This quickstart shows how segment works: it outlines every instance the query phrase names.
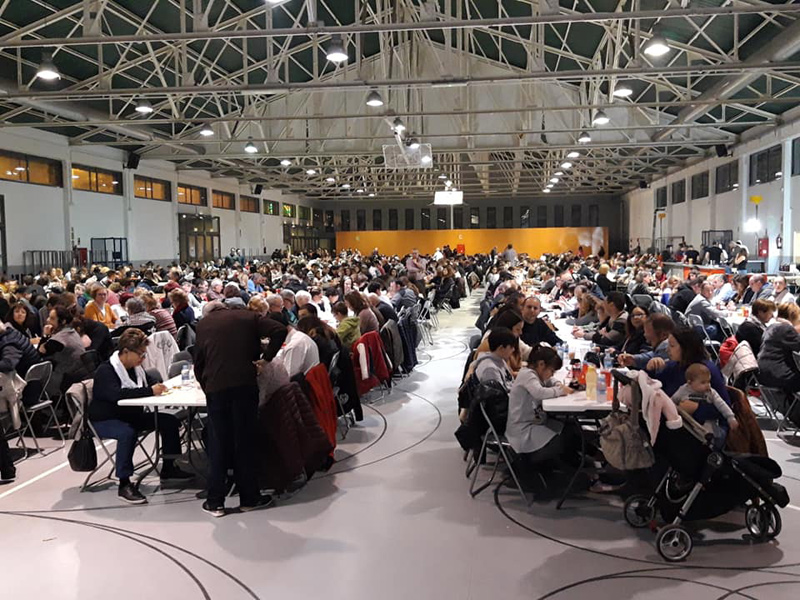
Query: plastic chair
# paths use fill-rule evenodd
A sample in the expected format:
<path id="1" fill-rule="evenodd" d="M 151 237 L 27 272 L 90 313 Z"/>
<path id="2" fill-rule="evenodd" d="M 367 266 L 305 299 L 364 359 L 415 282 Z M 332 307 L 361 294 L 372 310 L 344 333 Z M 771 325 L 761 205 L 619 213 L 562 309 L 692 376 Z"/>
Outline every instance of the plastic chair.
<path id="1" fill-rule="evenodd" d="M 710 337 L 702 319 L 699 315 L 691 314 L 686 316 L 687 321 L 691 327 L 702 333 L 705 347 L 709 349 L 712 356 L 717 362 L 719 359 L 719 351 L 717 347 L 720 342 L 716 342 Z"/>
<path id="2" fill-rule="evenodd" d="M 632 298 L 633 305 L 641 307 L 647 310 L 654 301 L 653 297 L 647 294 L 634 294 Z"/>
<path id="3" fill-rule="evenodd" d="M 53 449 L 53 451 L 63 448 L 66 442 L 52 402 L 46 393 L 46 389 L 52 374 L 52 362 L 42 362 L 29 368 L 26 374 L 25 379 L 27 386 L 38 384 L 42 386 L 35 403 L 29 406 L 20 403 L 20 411 L 24 419 L 24 431 L 32 437 L 38 455 L 43 457 L 51 453 L 43 453 L 32 425 L 32 416 L 41 411 L 46 411 L 50 413 L 48 424 L 53 423 L 61 439 L 61 445 Z"/>
<path id="4" fill-rule="evenodd" d="M 193 359 L 192 354 L 185 350 L 180 352 L 179 352 L 172 357 L 172 361 L 173 363 L 182 361 L 186 361 L 192 363 Z"/>

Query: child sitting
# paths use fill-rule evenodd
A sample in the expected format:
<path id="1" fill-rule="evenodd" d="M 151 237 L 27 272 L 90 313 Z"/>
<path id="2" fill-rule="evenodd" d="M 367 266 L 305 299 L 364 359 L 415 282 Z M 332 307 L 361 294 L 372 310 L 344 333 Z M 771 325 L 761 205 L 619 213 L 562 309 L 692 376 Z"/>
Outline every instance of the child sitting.
<path id="1" fill-rule="evenodd" d="M 475 362 L 475 376 L 480 383 L 491 381 L 498 381 L 508 393 L 512 389 L 513 377 L 507 363 L 518 346 L 518 338 L 508 329 L 501 326 L 490 331 L 488 338 L 490 352 L 482 354 Z"/>
<path id="2" fill-rule="evenodd" d="M 673 402 L 688 413 L 693 414 L 701 402 L 712 403 L 721 417 L 715 421 L 700 422 L 704 429 L 714 435 L 715 447 L 720 448 L 724 445 L 728 430 L 719 422 L 724 419 L 731 430 L 738 429 L 738 423 L 731 408 L 711 386 L 711 374 L 708 368 L 702 363 L 696 363 L 691 365 L 686 369 L 685 376 L 687 382 L 678 389 L 672 397 Z"/>

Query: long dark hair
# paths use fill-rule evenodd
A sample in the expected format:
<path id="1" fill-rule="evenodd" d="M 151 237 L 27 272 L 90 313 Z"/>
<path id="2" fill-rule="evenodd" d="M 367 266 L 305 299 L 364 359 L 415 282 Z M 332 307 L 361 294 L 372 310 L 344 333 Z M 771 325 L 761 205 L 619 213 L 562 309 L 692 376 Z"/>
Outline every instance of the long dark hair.
<path id="1" fill-rule="evenodd" d="M 638 330 L 634 327 L 633 322 L 633 316 L 634 311 L 638 309 L 644 312 L 644 317 L 647 318 L 647 311 L 639 306 L 635 306 L 628 312 L 628 317 L 626 321 L 626 336 L 631 337 L 635 332 L 643 336 L 643 331 L 644 321 L 642 321 L 642 326 Z"/>
<path id="2" fill-rule="evenodd" d="M 681 355 L 680 366 L 684 368 L 692 364 L 705 362 L 709 358 L 704 346 L 703 341 L 699 333 L 691 328 L 681 328 L 674 331 L 671 335 L 674 337 L 681 349 Z"/>
<path id="3" fill-rule="evenodd" d="M 362 297 L 360 292 L 356 291 L 352 291 L 345 295 L 345 301 L 349 304 L 356 316 L 363 310 L 367 308 L 366 304 Z"/>
<path id="4" fill-rule="evenodd" d="M 511 329 L 522 321 L 522 316 L 515 310 L 511 307 L 508 307 L 497 314 L 491 323 L 491 329 L 502 327 Z"/>

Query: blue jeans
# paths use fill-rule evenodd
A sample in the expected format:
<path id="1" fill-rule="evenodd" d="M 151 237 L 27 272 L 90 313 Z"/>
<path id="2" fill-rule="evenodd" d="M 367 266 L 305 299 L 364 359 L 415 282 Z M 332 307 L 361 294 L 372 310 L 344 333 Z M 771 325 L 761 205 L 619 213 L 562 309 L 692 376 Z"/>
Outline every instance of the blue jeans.
<path id="1" fill-rule="evenodd" d="M 133 457 L 140 432 L 151 431 L 155 428 L 154 416 L 146 413 L 138 415 L 132 415 L 125 421 L 114 419 L 91 422 L 101 439 L 113 439 L 117 440 L 115 467 L 116 476 L 121 480 L 130 478 L 134 473 Z M 174 458 L 180 455 L 181 449 L 179 434 L 179 422 L 173 415 L 160 413 L 158 419 L 158 429 L 161 436 L 162 453 L 166 459 Z"/>

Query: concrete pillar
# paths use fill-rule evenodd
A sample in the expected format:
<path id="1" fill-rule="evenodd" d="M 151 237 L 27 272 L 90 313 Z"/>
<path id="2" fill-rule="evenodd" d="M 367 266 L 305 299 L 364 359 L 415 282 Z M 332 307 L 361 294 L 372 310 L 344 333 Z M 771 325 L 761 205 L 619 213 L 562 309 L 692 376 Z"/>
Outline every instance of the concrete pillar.
<path id="1" fill-rule="evenodd" d="M 793 214 L 791 202 L 793 178 L 792 173 L 792 140 L 788 139 L 783 142 L 782 157 L 782 226 L 780 232 L 783 242 L 783 249 L 774 248 L 775 255 L 777 260 L 773 263 L 774 269 L 770 269 L 771 272 L 777 271 L 781 263 L 792 263 L 794 255 Z M 769 250 L 772 257 L 773 248 Z"/>

